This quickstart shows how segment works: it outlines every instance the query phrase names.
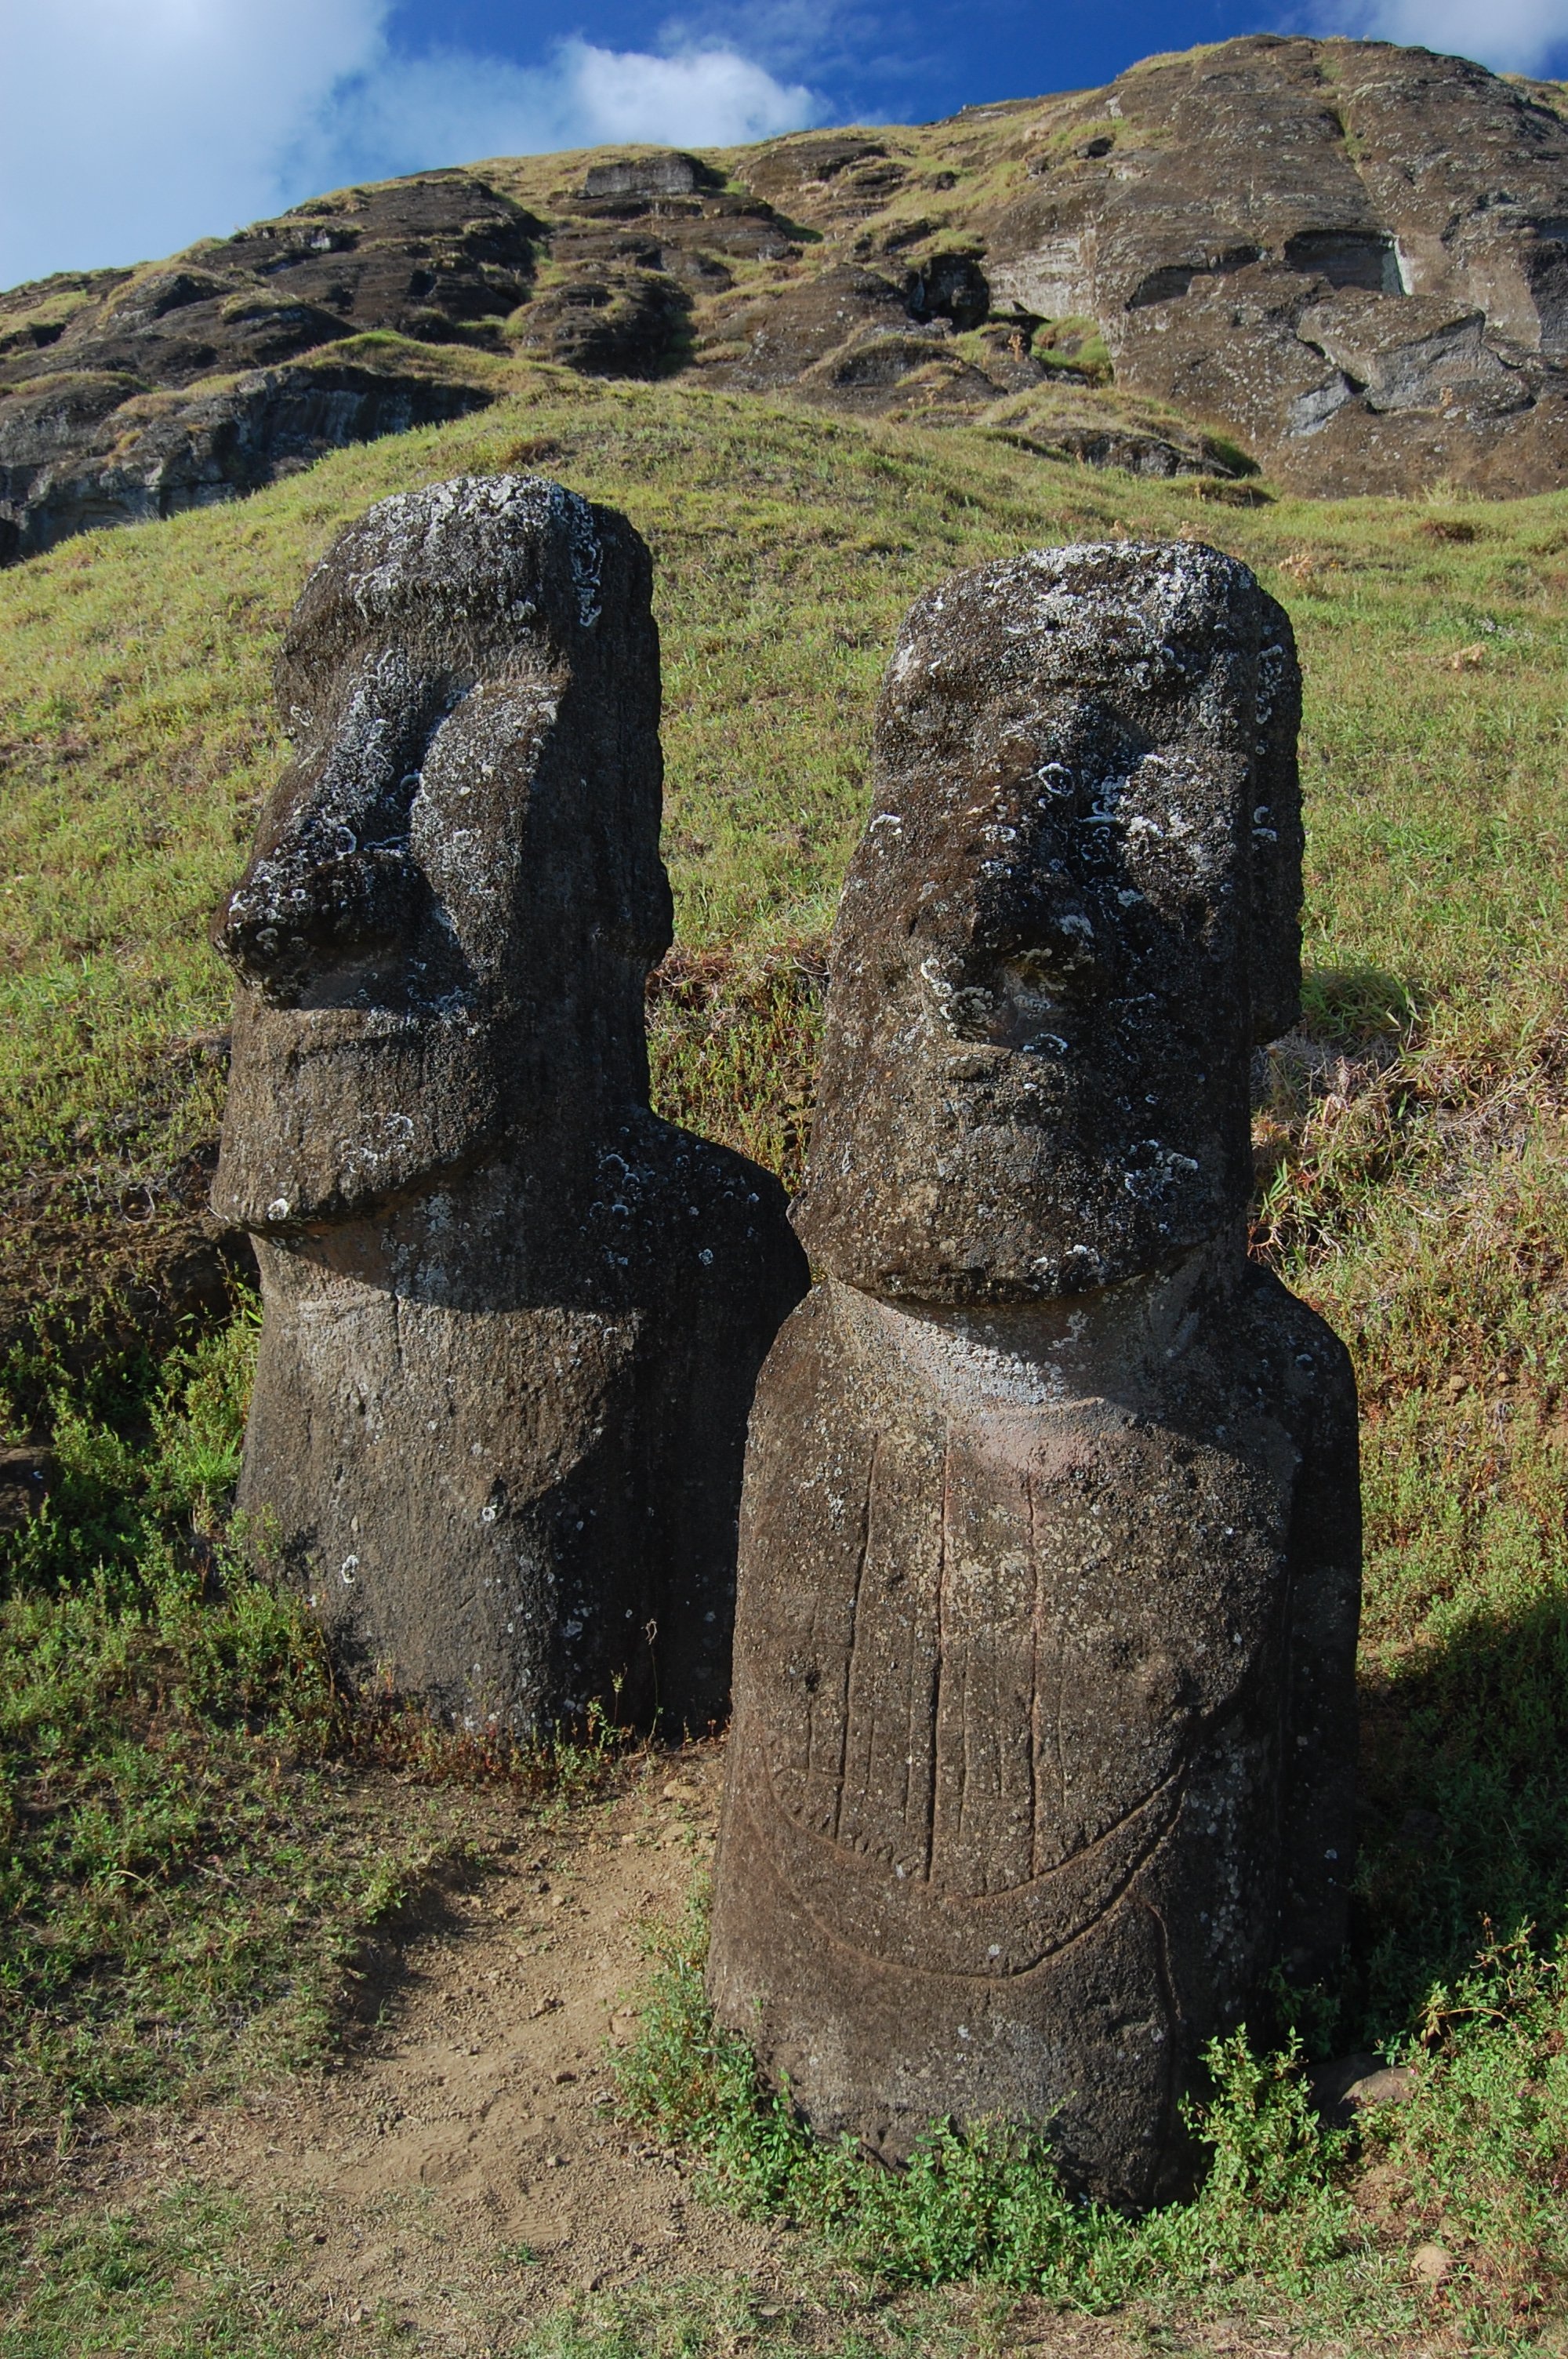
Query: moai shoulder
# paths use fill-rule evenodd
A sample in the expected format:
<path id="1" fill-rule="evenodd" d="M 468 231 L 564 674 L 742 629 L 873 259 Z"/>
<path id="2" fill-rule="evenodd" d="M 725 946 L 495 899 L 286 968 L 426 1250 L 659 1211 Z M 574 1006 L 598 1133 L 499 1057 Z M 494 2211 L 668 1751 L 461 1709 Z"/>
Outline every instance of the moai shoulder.
<path id="1" fill-rule="evenodd" d="M 784 1328 L 758 1386 L 743 1499 L 734 1739 L 717 1881 L 709 1985 L 721 2019 L 747 2032 L 816 2125 L 898 2156 L 931 2119 L 1000 2114 L 1049 2130 L 1071 2178 L 1114 2199 L 1141 2201 L 1177 2183 L 1186 2160 L 1178 2107 L 1207 2038 L 1243 2017 L 1275 1964 L 1311 1976 L 1341 1944 L 1350 1849 L 1359 1552 L 1355 1388 L 1337 1340 L 1245 1254 L 1249 1053 L 1295 1015 L 1301 832 L 1294 750 L 1300 689 L 1288 621 L 1243 567 L 1204 549 L 1051 550 L 956 578 L 918 603 L 899 638 L 878 713 L 872 816 L 847 883 L 834 939 L 819 1107 L 798 1226 L 826 1277 Z"/>
<path id="2" fill-rule="evenodd" d="M 278 667 L 278 697 L 295 747 L 215 939 L 237 973 L 232 1083 L 213 1200 L 256 1237 L 266 1312 L 240 1496 L 257 1533 L 271 1533 L 358 1677 L 385 1679 L 460 1720 L 541 1727 L 600 1701 L 705 1723 L 725 1702 L 741 1449 L 756 1365 L 806 1278 L 775 1181 L 743 1159 L 659 1122 L 649 1111 L 643 983 L 670 940 L 670 893 L 660 856 L 659 665 L 647 550 L 625 519 L 537 478 L 465 479 L 383 502 L 341 535 L 299 599 Z"/>

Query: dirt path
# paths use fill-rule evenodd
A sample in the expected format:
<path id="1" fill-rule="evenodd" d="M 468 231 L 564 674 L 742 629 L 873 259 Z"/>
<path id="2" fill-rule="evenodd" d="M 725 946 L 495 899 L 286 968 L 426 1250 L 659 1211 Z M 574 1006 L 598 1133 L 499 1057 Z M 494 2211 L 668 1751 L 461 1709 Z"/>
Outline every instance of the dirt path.
<path id="1" fill-rule="evenodd" d="M 484 1864 L 471 1888 L 443 1898 L 441 1929 L 409 1942 L 376 2022 L 331 2073 L 286 2082 L 166 2129 L 146 2163 L 168 2180 L 190 2176 L 241 2195 L 277 2237 L 284 2275 L 324 2320 L 403 2328 L 422 2353 L 474 2354 L 515 2333 L 568 2293 L 598 2291 L 662 2277 L 737 2272 L 756 2282 L 773 2276 L 781 2234 L 690 2202 L 679 2174 L 612 2116 L 606 2055 L 633 2027 L 627 2003 L 646 1977 L 648 1929 L 677 1921 L 711 1847 L 721 1763 L 713 1748 L 638 1765 L 609 1799 L 577 1809 L 552 1831 L 501 1799 L 475 1796 L 470 1835 Z"/>
<path id="2" fill-rule="evenodd" d="M 441 1897 L 438 1927 L 406 1942 L 367 1979 L 367 2028 L 329 2072 L 274 2083 L 243 2104 L 167 2116 L 118 2146 L 97 2184 L 100 2198 L 118 2186 L 144 2201 L 190 2185 L 240 2198 L 259 2268 L 289 2309 L 346 2357 L 396 2347 L 450 2359 L 499 2359 L 563 2302 L 632 2294 L 656 2311 L 661 2292 L 720 2306 L 730 2322 L 705 2351 L 793 2350 L 1038 2354 L 1041 2359 L 1128 2359 L 1136 2352 L 1244 2352 L 1258 2359 L 1306 2359 L 1311 2346 L 1257 2321 L 1210 2321 L 1189 2335 L 1129 2336 L 1113 2322 L 1062 2318 L 1036 2304 L 975 2296 L 972 2340 L 964 2296 L 944 2298 L 941 2343 L 909 2342 L 783 2226 L 745 2222 L 694 2201 L 680 2171 L 615 2118 L 606 2057 L 632 2030 L 650 1928 L 676 1923 L 711 1851 L 722 1763 L 718 1746 L 631 1764 L 607 1798 L 564 1813 L 555 1828 L 492 1794 L 464 1797 L 464 1826 L 483 1864 L 469 1887 Z M 652 2326 L 615 2351 L 671 2348 Z"/>

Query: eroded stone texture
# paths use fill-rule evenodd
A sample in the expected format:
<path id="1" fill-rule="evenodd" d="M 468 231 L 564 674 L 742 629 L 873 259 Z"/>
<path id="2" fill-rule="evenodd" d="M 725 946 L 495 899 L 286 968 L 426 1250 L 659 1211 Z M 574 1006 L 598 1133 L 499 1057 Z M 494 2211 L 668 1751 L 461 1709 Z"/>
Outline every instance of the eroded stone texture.
<path id="1" fill-rule="evenodd" d="M 1568 462 L 1568 377 L 1562 367 L 1568 267 L 1568 137 L 1547 85 L 1530 87 L 1459 58 L 1381 43 L 1258 35 L 1145 61 L 1083 102 L 1082 143 L 1040 144 L 1024 191 L 1010 197 L 990 223 L 986 266 L 994 303 L 1099 321 L 1121 384 L 1227 427 L 1289 487 L 1322 495 L 1412 490 L 1447 479 L 1497 494 L 1558 485 Z"/>
<path id="2" fill-rule="evenodd" d="M 0 565 L 35 555 L 73 534 L 237 498 L 343 444 L 447 421 L 485 406 L 492 396 L 480 371 L 463 369 L 463 348 L 502 344 L 502 323 L 530 293 L 545 227 L 539 221 L 470 172 L 439 171 L 308 201 L 293 212 L 136 270 L 66 274 L 0 295 Z M 447 348 L 410 365 L 402 340 Z M 383 332 L 379 342 L 343 347 L 367 332 Z"/>
<path id="3" fill-rule="evenodd" d="M 646 549 L 623 518 L 537 478 L 466 479 L 383 502 L 341 536 L 300 597 L 278 668 L 279 699 L 297 747 L 215 938 L 238 973 L 232 1079 L 213 1201 L 255 1236 L 266 1307 L 240 1504 L 308 1587 L 346 1661 L 460 1717 L 535 1728 L 619 1693 L 621 1711 L 701 1725 L 724 1706 L 741 1457 L 755 1369 L 806 1277 L 775 1181 L 742 1158 L 663 1124 L 649 1112 L 643 984 L 670 939 L 670 894 L 659 853 L 658 659 Z"/>
<path id="4" fill-rule="evenodd" d="M 1243 567 L 1207 549 L 1125 547 L 1045 551 L 956 578 L 917 604 L 899 638 L 878 713 L 873 815 L 850 872 L 835 931 L 819 1108 L 798 1226 L 826 1277 L 781 1332 L 757 1389 L 743 1501 L 733 1751 L 718 1873 L 709 1985 L 720 2019 L 748 2034 L 817 2126 L 900 2156 L 929 2119 L 1000 2114 L 1047 2128 L 1076 2183 L 1136 2201 L 1178 2184 L 1187 2162 L 1178 2108 L 1207 2038 L 1246 2016 L 1271 1966 L 1311 1976 L 1341 1944 L 1350 1855 L 1359 1543 L 1355 1393 L 1346 1353 L 1319 1319 L 1245 1256 L 1249 1050 L 1292 1020 L 1299 973 L 1298 675 L 1288 620 Z"/>

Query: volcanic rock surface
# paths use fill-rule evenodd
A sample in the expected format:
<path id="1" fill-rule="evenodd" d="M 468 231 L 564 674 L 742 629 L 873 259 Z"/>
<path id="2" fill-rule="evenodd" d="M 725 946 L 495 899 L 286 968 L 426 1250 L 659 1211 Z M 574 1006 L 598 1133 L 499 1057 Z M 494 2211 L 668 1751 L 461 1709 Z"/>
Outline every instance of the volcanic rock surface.
<path id="1" fill-rule="evenodd" d="M 135 270 L 62 275 L 0 295 L 0 562 L 36 553 L 81 528 L 147 518 L 238 495 L 339 444 L 452 419 L 492 397 L 482 383 L 408 362 L 396 344 L 499 348 L 500 324 L 531 286 L 542 226 L 474 175 L 453 170 L 314 201 L 290 214 Z M 368 334 L 384 339 L 345 353 L 332 349 Z"/>
<path id="2" fill-rule="evenodd" d="M 708 1971 L 714 2007 L 819 2130 L 902 2158 L 932 2120 L 1028 2122 L 1049 2136 L 1068 2179 L 1111 2201 L 1142 2203 L 1179 2188 L 1192 2166 L 1183 2112 L 1208 2039 L 1255 2016 L 1272 1968 L 1314 1983 L 1342 1947 L 1353 1849 L 1359 1538 L 1355 1386 L 1344 1345 L 1245 1252 L 1249 1052 L 1293 1021 L 1300 979 L 1299 677 L 1288 620 L 1244 567 L 1211 550 L 1122 545 L 1043 550 L 951 578 L 917 603 L 899 636 L 878 708 L 871 821 L 849 871 L 834 930 L 816 1116 L 796 1225 L 821 1276 L 767 1356 L 750 1423 L 741 1520 L 732 1734 Z"/>
<path id="3" fill-rule="evenodd" d="M 1443 480 L 1503 496 L 1568 481 L 1568 103 L 1561 85 L 1498 77 L 1470 62 L 1385 44 L 1258 36 L 1144 61 L 1102 90 L 979 107 L 922 128 L 817 131 L 707 155 L 643 150 L 504 159 L 318 198 L 287 215 L 135 270 L 69 273 L 0 296 L 0 562 L 48 547 L 66 533 L 237 495 L 343 440 L 448 418 L 504 391 L 508 359 L 644 379 L 681 371 L 702 384 L 929 426 L 978 424 L 1051 458 L 1163 474 L 1267 474 L 1308 495 L 1415 491 Z M 360 368 L 389 386 L 308 386 L 277 371 Z"/>
<path id="4" fill-rule="evenodd" d="M 297 603 L 277 670 L 279 696 L 296 747 L 214 938 L 237 973 L 233 1068 L 213 1198 L 220 1217 L 254 1234 L 265 1312 L 239 1496 L 250 1529 L 307 1591 L 351 1677 L 385 1680 L 463 1723 L 544 1732 L 600 1702 L 621 1716 L 703 1727 L 725 1711 L 741 1453 L 755 1371 L 807 1277 L 776 1180 L 741 1158 L 659 1120 L 649 1110 L 643 985 L 670 940 L 670 891 L 660 856 L 659 671 L 648 550 L 622 517 L 536 477 L 466 478 L 382 502 L 341 535 Z"/>

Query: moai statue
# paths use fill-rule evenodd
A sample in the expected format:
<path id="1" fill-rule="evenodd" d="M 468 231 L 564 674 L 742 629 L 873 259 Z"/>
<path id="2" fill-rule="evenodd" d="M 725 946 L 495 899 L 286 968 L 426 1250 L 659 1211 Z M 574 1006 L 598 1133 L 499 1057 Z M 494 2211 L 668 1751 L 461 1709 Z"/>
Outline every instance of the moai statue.
<path id="1" fill-rule="evenodd" d="M 238 974 L 232 1078 L 213 1202 L 255 1237 L 265 1309 L 239 1504 L 307 1587 L 351 1672 L 421 1696 L 460 1723 L 534 1731 L 618 1696 L 622 1713 L 701 1727 L 727 1702 L 738 1503 L 746 1421 L 758 1365 L 807 1277 L 777 1183 L 745 1159 L 658 1121 L 649 1110 L 643 983 L 671 939 L 671 897 L 660 854 L 659 659 L 645 546 L 625 520 L 546 481 L 467 478 L 384 501 L 341 534 L 297 602 L 277 669 L 280 703 L 296 748 L 214 939 Z"/>
<path id="2" fill-rule="evenodd" d="M 732 1746 L 716 1882 L 708 1987 L 720 2021 L 744 2033 L 816 2126 L 898 2158 L 930 2121 L 1001 2115 L 1048 2134 L 1073 2184 L 1138 2203 L 1178 2188 L 1190 2166 L 1178 2108 L 1209 2036 L 1243 2019 L 1274 1964 L 1310 1978 L 1341 1945 L 1351 1851 L 1359 1541 L 1356 1397 L 1346 1353 L 1320 1320 L 1245 1256 L 1250 1054 L 1293 1020 L 1299 978 L 1298 674 L 1288 620 L 1243 566 L 1203 548 L 1121 546 L 1045 550 L 957 577 L 918 603 L 901 634 L 880 701 L 871 818 L 847 881 L 834 937 L 818 1111 L 797 1226 L 824 1277 L 784 1326 L 761 1376 L 742 1506 Z"/>

